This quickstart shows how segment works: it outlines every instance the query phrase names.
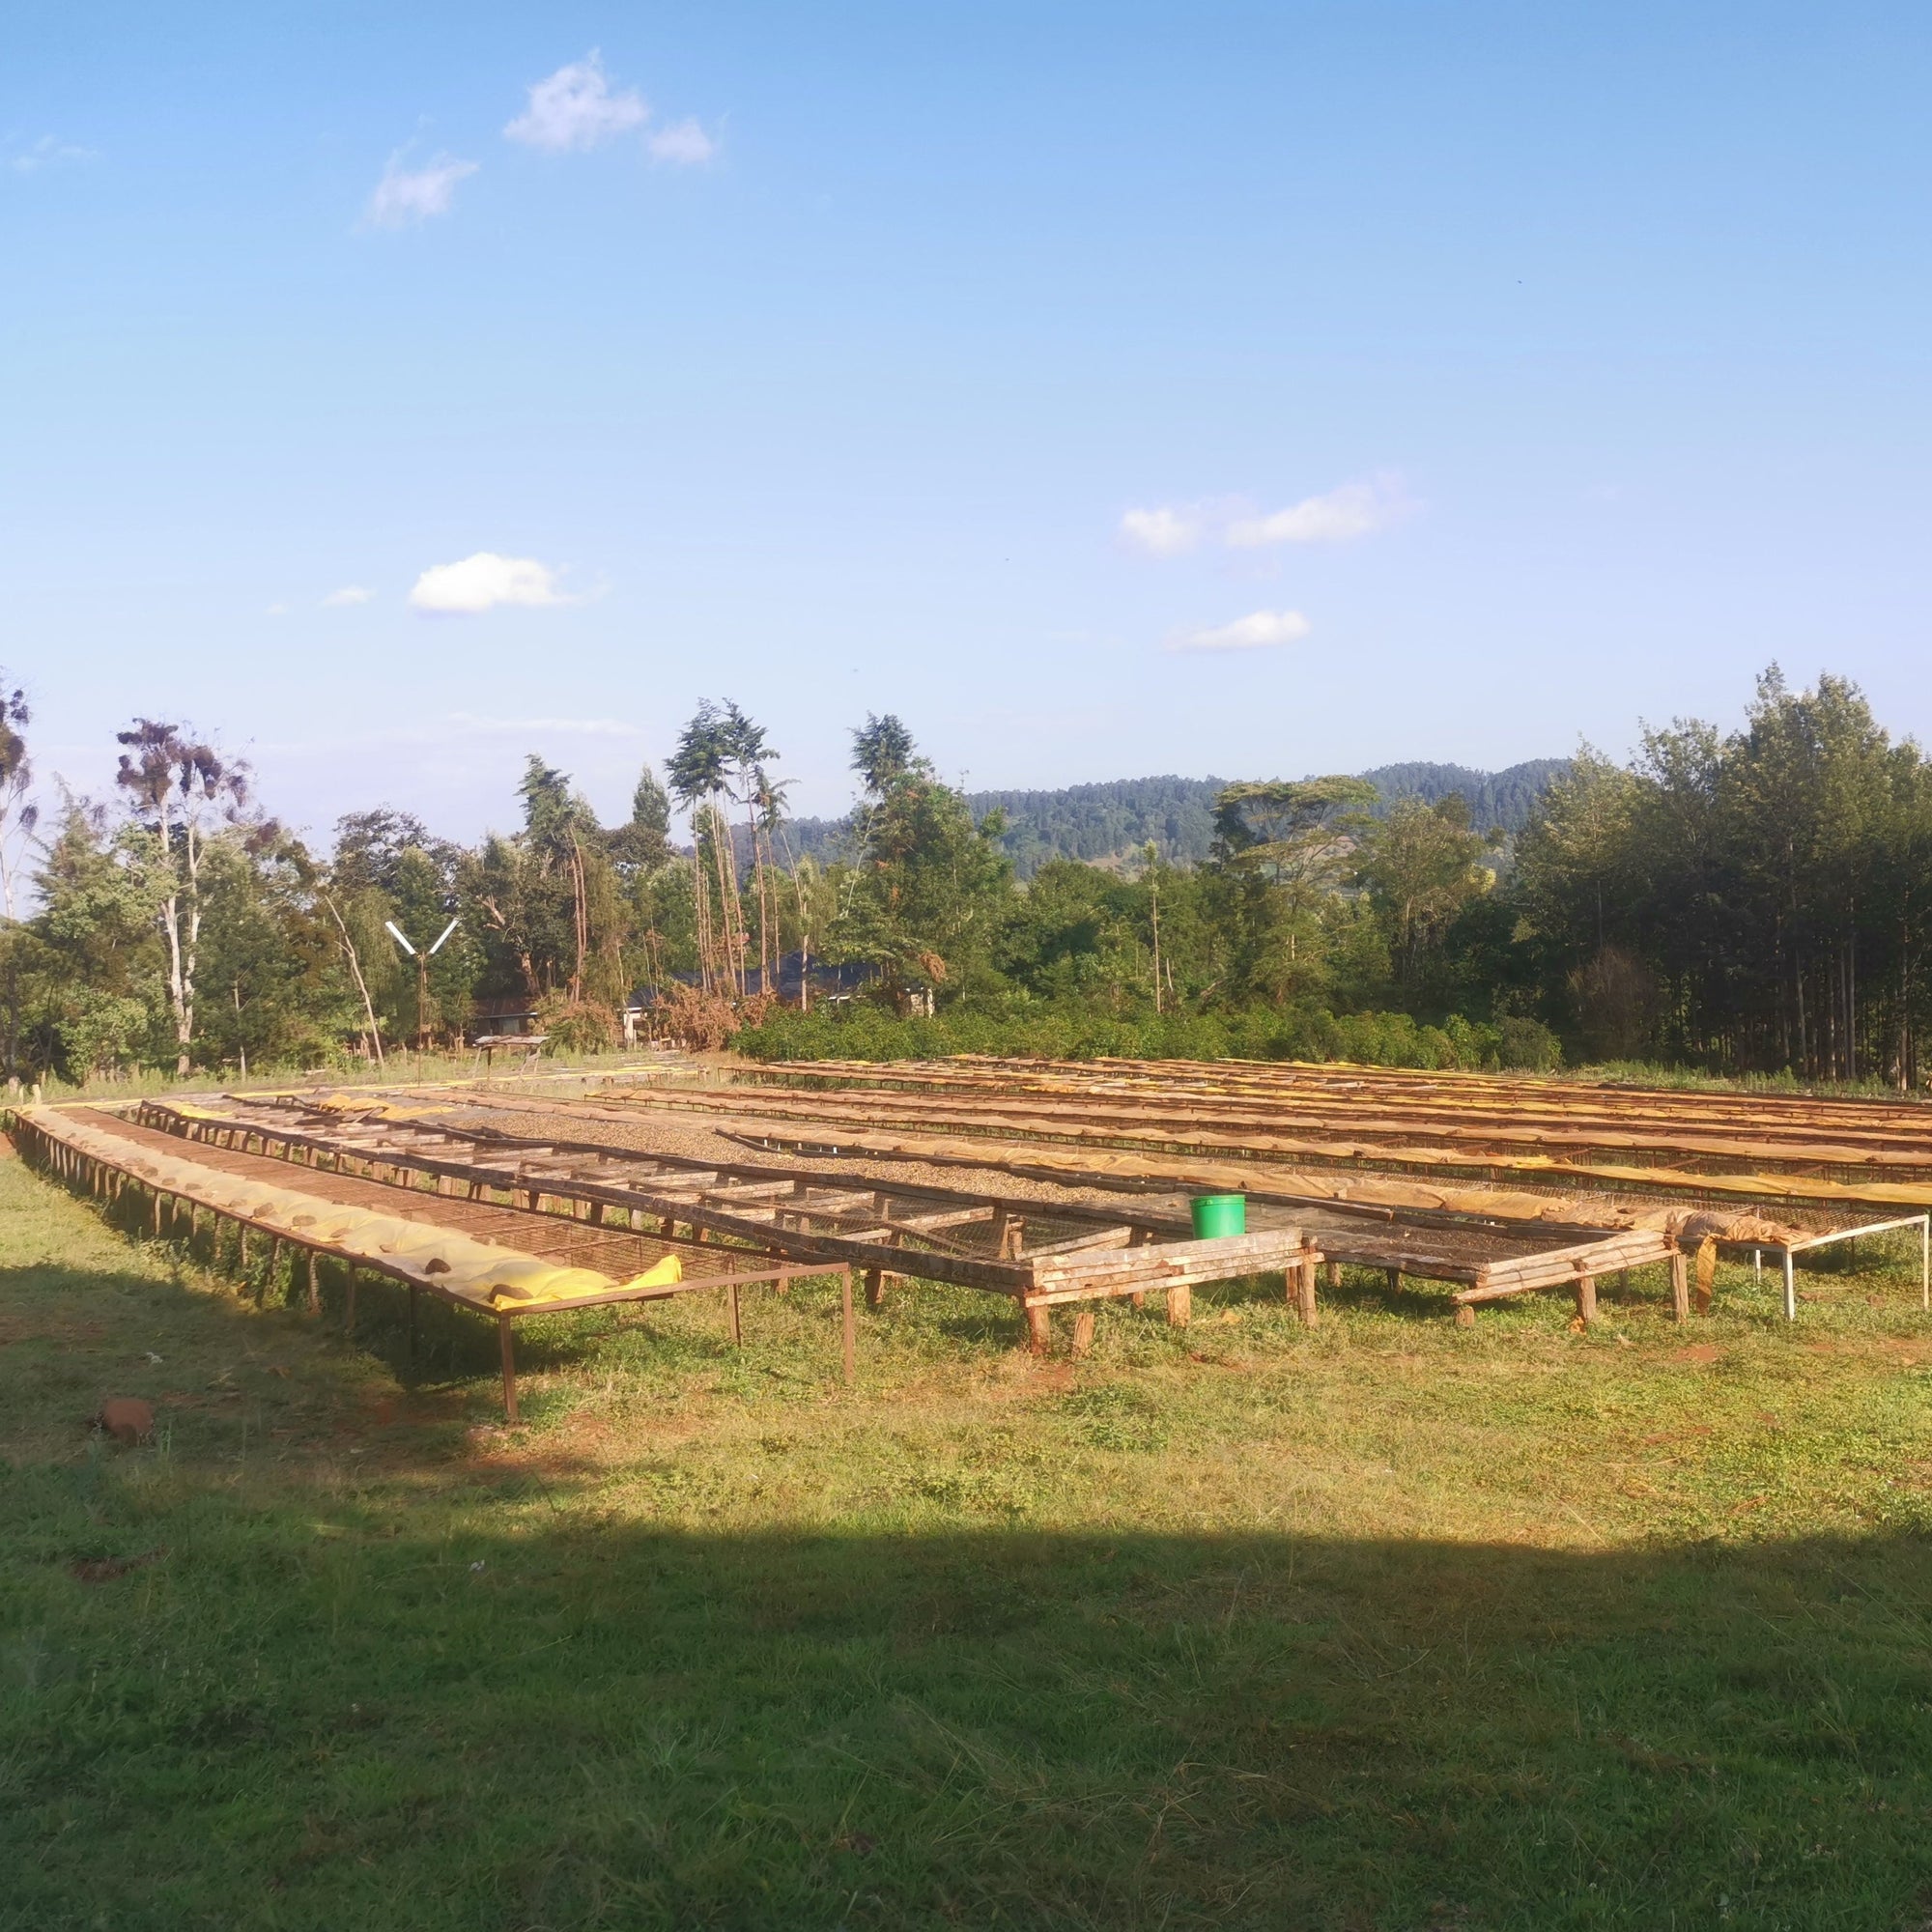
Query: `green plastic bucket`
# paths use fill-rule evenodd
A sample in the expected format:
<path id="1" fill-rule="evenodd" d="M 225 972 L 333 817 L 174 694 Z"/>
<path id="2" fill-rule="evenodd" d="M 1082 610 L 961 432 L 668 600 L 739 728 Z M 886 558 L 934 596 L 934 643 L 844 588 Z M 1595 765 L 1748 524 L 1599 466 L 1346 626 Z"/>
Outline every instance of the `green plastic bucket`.
<path id="1" fill-rule="evenodd" d="M 1194 1197 L 1190 1203 L 1194 1236 L 1204 1239 L 1245 1234 L 1245 1196 L 1239 1193 Z"/>

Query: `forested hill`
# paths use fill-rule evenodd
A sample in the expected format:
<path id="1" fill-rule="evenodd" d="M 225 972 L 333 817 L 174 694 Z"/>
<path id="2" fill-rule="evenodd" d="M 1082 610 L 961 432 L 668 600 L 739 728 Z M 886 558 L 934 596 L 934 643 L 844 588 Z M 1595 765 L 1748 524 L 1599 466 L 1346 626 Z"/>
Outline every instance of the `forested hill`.
<path id="1" fill-rule="evenodd" d="M 1213 798 L 1226 780 L 1164 776 L 1041 790 L 986 791 L 969 795 L 976 816 L 997 808 L 1007 814 L 1006 849 L 1023 879 L 1051 858 L 1068 857 L 1098 864 L 1119 864 L 1137 856 L 1151 840 L 1170 863 L 1194 864 L 1206 858 L 1211 841 Z M 1532 759 L 1494 774 L 1444 763 L 1410 762 L 1384 766 L 1360 775 L 1378 785 L 1384 806 L 1407 795 L 1431 802 L 1458 790 L 1469 801 L 1472 823 L 1481 830 L 1497 825 L 1513 835 L 1525 823 L 1536 798 L 1567 760 Z M 795 854 L 824 860 L 845 853 L 845 820 L 799 819 L 786 828 Z"/>

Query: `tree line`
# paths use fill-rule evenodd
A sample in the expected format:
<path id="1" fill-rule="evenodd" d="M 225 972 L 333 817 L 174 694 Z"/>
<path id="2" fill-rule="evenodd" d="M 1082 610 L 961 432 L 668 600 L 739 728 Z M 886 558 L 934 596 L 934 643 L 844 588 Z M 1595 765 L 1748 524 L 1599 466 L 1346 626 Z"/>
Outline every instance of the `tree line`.
<path id="1" fill-rule="evenodd" d="M 246 763 L 179 723 L 136 718 L 122 733 L 110 796 L 39 795 L 31 756 L 29 694 L 0 682 L 0 1059 L 15 1080 L 334 1065 L 454 1043 L 493 1013 L 526 1012 L 556 1044 L 587 1050 L 615 1042 L 622 1009 L 641 992 L 659 1028 L 689 1043 L 774 1055 L 972 1049 L 1338 1056 L 1432 1066 L 1653 1059 L 1711 1069 L 1917 1085 L 1932 990 L 1919 961 L 1932 938 L 1932 771 L 1916 744 L 1889 736 L 1855 685 L 1831 675 L 1797 693 L 1770 669 L 1735 731 L 1688 720 L 1649 732 L 1627 764 L 1589 750 L 1537 781 L 1515 836 L 1475 814 L 1465 791 L 1390 797 L 1364 776 L 1219 784 L 1200 862 L 1177 864 L 1151 839 L 1125 864 L 1052 858 L 1016 879 L 1005 820 L 943 781 L 899 718 L 871 716 L 852 735 L 856 798 L 834 856 L 800 850 L 771 734 L 736 702 L 701 704 L 663 767 L 640 772 L 627 819 L 606 826 L 564 772 L 531 754 L 518 790 L 518 828 L 465 846 L 386 805 L 344 815 L 321 851 L 268 813 Z"/>

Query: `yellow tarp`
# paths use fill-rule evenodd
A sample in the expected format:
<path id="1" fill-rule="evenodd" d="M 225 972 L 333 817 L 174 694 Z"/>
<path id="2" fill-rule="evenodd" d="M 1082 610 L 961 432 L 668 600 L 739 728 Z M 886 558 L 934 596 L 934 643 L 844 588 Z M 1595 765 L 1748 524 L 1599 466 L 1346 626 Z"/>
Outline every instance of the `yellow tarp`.
<path id="1" fill-rule="evenodd" d="M 80 1151 L 128 1171 L 165 1191 L 300 1240 L 321 1243 L 344 1255 L 388 1265 L 485 1309 L 506 1310 L 631 1289 L 670 1287 L 683 1279 L 679 1256 L 669 1253 L 642 1273 L 622 1284 L 597 1270 L 568 1266 L 426 1223 L 326 1200 L 181 1159 L 42 1108 L 27 1115 L 49 1134 Z"/>

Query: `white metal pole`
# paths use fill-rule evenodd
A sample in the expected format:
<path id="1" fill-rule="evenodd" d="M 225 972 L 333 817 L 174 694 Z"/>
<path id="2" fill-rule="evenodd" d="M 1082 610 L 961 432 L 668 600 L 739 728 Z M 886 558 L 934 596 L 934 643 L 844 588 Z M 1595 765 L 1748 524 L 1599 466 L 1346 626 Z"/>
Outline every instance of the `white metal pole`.
<path id="1" fill-rule="evenodd" d="M 1932 1313 L 1932 1212 L 1920 1218 L 1921 1234 L 1921 1308 Z"/>
<path id="2" fill-rule="evenodd" d="M 1783 1252 L 1784 1310 L 1787 1321 L 1795 1321 L 1796 1305 L 1793 1252 L 1787 1247 Z"/>

